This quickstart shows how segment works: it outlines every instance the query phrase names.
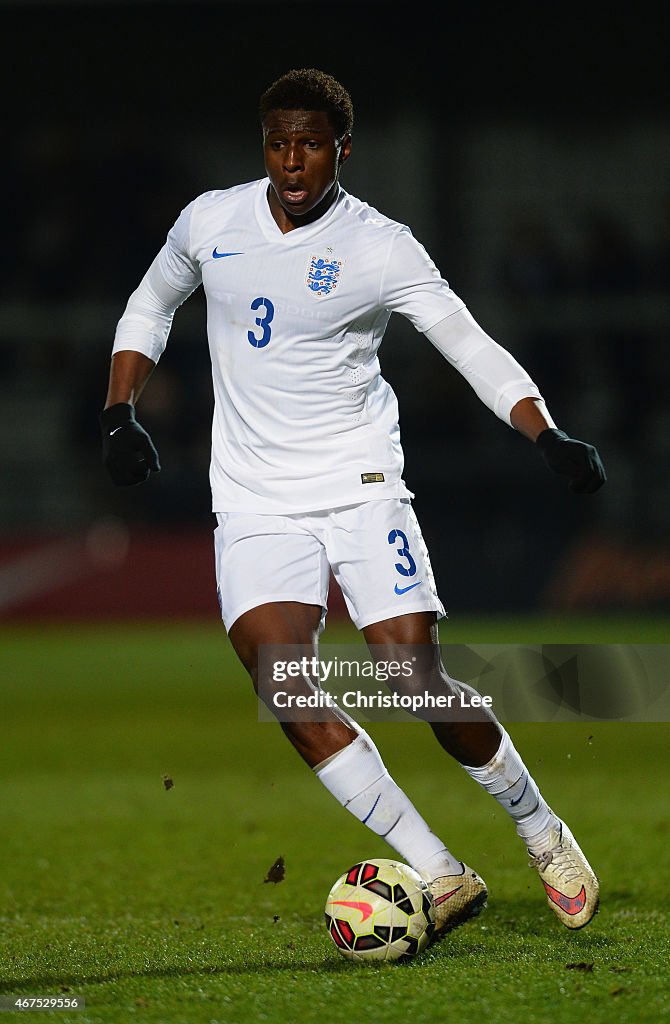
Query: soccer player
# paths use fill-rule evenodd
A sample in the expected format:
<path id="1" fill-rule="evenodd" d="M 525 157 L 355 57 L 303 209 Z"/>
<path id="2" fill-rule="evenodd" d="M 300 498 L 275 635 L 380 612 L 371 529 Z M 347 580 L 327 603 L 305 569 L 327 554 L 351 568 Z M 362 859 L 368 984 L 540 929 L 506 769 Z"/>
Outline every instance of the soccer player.
<path id="1" fill-rule="evenodd" d="M 267 89 L 260 103 L 266 178 L 199 196 L 184 208 L 119 320 L 114 341 L 107 401 L 101 416 L 104 462 L 116 485 L 138 484 L 160 469 L 157 450 L 135 416 L 135 405 L 167 342 L 174 311 L 202 283 L 206 294 L 215 401 L 210 476 L 215 518 L 215 558 L 222 617 L 232 645 L 266 702 L 273 686 L 259 669 L 259 646 L 291 643 L 313 652 L 325 619 L 330 569 L 340 585 L 351 617 L 369 645 L 438 645 L 437 622 L 446 613 L 437 594 L 427 552 L 404 479 L 396 396 L 381 375 L 377 353 L 392 311 L 404 314 L 466 379 L 489 409 L 536 445 L 550 468 L 565 476 L 573 492 L 594 492 L 606 478 L 596 449 L 557 429 L 535 384 L 521 366 L 480 327 L 409 230 L 344 191 L 338 178 L 350 154 L 353 111 L 349 94 L 335 79 L 317 69 L 290 70 Z M 339 710 L 322 712 L 322 722 L 281 722 L 285 733 L 325 788 L 425 878 L 436 901 L 436 932 L 444 932 L 480 911 L 488 897 L 484 881 L 444 845 L 390 776 L 373 741 L 358 724 Z M 430 724 L 439 743 L 508 812 L 540 875 L 552 910 L 570 929 L 587 925 L 598 907 L 599 883 L 568 827 L 548 806 L 508 735 L 490 710 L 482 708 L 474 721 L 455 717 Z M 431 659 L 429 686 L 454 697 L 474 691 L 449 677 L 439 656 Z"/>

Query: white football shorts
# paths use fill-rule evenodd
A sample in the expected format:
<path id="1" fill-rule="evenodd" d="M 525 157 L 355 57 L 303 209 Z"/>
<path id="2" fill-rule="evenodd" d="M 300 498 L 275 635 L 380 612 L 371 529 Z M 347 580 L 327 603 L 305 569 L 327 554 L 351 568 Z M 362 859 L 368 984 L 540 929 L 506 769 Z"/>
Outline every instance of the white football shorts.
<path id="1" fill-rule="evenodd" d="M 308 513 L 282 515 L 230 512 L 217 514 L 218 525 L 214 532 L 217 588 L 223 621 L 227 631 L 244 612 L 268 602 L 290 601 L 322 606 L 320 630 L 324 629 L 331 568 L 343 594 L 352 621 L 359 630 L 372 623 L 411 612 L 436 611 L 439 620 L 446 613 L 437 593 L 427 549 L 409 499 L 389 498 Z"/>

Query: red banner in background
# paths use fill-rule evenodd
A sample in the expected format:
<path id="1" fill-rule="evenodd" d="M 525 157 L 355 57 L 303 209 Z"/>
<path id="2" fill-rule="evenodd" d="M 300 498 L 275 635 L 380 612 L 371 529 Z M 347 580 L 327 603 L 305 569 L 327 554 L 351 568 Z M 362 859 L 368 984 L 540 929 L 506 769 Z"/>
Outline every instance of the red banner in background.
<path id="1" fill-rule="evenodd" d="M 608 609 L 613 608 L 631 610 L 667 607 L 670 600 L 670 549 L 660 544 L 644 544 L 593 535 L 579 540 L 565 551 L 554 577 L 549 580 L 542 596 L 542 606 L 552 609 Z"/>
<path id="2" fill-rule="evenodd" d="M 219 617 L 214 566 L 213 540 L 211 530 L 150 530 L 127 526 L 118 519 L 104 519 L 78 534 L 51 536 L 0 536 L 0 621 L 55 620 L 209 619 L 216 622 Z M 538 602 L 541 608 L 553 610 L 665 608 L 670 600 L 670 551 L 666 548 L 610 541 L 593 537 L 567 548 L 554 576 L 548 580 Z M 340 587 L 331 574 L 329 605 L 330 618 L 348 618 Z"/>
<path id="3" fill-rule="evenodd" d="M 105 520 L 95 524 L 85 533 L 57 537 L 3 538 L 0 542 L 0 620 L 52 620 L 209 619 L 216 621 L 219 617 L 214 566 L 213 538 L 210 530 L 151 531 L 127 527 L 118 520 Z M 331 578 L 329 613 L 336 617 L 346 614 L 343 598 L 335 580 Z"/>

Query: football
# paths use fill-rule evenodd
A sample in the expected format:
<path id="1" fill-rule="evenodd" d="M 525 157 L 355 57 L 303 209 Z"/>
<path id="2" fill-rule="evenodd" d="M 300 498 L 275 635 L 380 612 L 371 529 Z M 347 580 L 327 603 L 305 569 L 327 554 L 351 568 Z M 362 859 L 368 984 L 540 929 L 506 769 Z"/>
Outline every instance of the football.
<path id="1" fill-rule="evenodd" d="M 334 883 L 328 895 L 325 910 L 326 925 L 331 937 L 341 954 L 354 961 L 401 961 L 413 958 L 427 947 L 433 933 L 435 924 L 434 902 L 426 884 L 417 872 L 406 864 L 391 859 L 370 859 L 353 865 Z"/>

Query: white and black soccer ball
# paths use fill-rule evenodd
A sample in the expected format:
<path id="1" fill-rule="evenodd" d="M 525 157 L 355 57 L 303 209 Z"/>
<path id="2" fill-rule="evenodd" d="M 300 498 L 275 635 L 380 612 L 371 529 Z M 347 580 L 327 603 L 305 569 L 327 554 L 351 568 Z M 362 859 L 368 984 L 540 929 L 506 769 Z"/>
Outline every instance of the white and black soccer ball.
<path id="1" fill-rule="evenodd" d="M 427 885 L 416 871 L 406 864 L 391 859 L 370 859 L 353 865 L 333 885 L 328 895 L 325 908 L 326 925 L 334 943 L 344 956 L 355 961 L 383 960 L 390 961 L 408 960 L 420 953 L 429 943 L 435 927 L 435 913 L 434 902 Z"/>

